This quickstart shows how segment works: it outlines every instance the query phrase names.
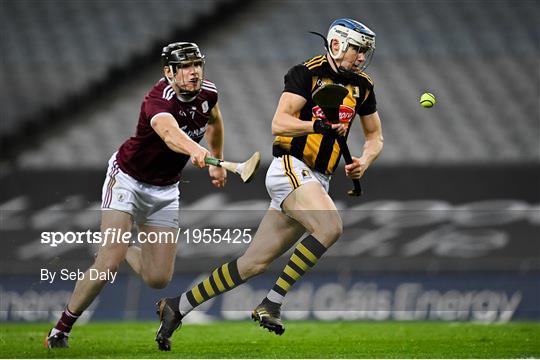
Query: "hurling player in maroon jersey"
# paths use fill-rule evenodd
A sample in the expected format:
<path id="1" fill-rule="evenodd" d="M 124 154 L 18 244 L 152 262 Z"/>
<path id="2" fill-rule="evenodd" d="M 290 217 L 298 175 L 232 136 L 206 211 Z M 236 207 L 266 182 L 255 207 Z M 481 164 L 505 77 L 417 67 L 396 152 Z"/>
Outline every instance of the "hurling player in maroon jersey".
<path id="1" fill-rule="evenodd" d="M 164 77 L 155 84 L 142 103 L 135 135 L 125 141 L 110 159 L 102 194 L 102 243 L 93 265 L 77 283 L 67 306 L 57 324 L 48 334 L 45 343 L 48 348 L 67 347 L 69 334 L 74 323 L 100 292 L 108 280 L 96 279 L 92 274 L 110 274 L 116 272 L 120 263 L 125 259 L 150 287 L 161 288 L 166 286 L 172 278 L 176 249 L 174 238 L 178 224 L 179 192 L 178 183 L 182 170 L 188 161 L 198 168 L 205 168 L 205 157 L 223 158 L 223 122 L 217 101 L 218 93 L 215 85 L 204 78 L 204 57 L 195 43 L 177 42 L 163 48 L 162 56 Z M 141 247 L 130 246 L 118 240 L 122 234 L 130 234 L 133 223 L 137 223 L 139 236 L 155 232 L 162 239 L 170 240 L 156 243 L 142 242 Z M 210 166 L 209 173 L 213 185 L 219 188 L 224 187 L 226 182 L 226 169 Z M 209 151 L 198 144 L 204 136 L 207 140 Z"/>

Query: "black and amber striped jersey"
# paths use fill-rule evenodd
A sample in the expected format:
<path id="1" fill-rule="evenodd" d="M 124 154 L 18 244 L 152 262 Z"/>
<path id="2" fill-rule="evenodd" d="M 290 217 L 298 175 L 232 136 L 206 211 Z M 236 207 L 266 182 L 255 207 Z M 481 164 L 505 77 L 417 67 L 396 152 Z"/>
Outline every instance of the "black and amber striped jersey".
<path id="1" fill-rule="evenodd" d="M 302 121 L 312 121 L 323 116 L 319 107 L 313 102 L 312 95 L 319 87 L 328 84 L 339 84 L 345 86 L 349 91 L 340 109 L 340 121 L 347 126 L 347 137 L 350 130 L 350 126 L 356 114 L 361 116 L 371 114 L 376 111 L 376 101 L 371 78 L 363 72 L 358 73 L 353 77 L 347 77 L 335 73 L 330 66 L 325 55 L 319 55 L 291 68 L 285 76 L 284 92 L 290 92 L 304 97 L 307 101 L 305 105 L 296 116 Z M 333 136 L 319 134 L 311 134 L 297 137 L 276 136 L 273 143 L 273 155 L 278 157 L 287 154 L 291 155 L 301 160 L 311 168 L 324 174 L 330 175 L 335 171 L 341 156 L 339 145 Z"/>

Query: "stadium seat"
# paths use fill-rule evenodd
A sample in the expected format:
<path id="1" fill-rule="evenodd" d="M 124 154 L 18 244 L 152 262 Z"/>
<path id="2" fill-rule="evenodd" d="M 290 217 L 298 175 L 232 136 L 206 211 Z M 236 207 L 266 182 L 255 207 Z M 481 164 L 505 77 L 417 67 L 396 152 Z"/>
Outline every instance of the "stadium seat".
<path id="1" fill-rule="evenodd" d="M 443 163 L 540 161 L 538 148 L 539 118 L 537 79 L 540 41 L 536 21 L 540 16 L 538 6 L 529 1 L 496 1 L 487 6 L 480 1 L 462 1 L 458 7 L 446 2 L 390 2 L 368 1 L 354 7 L 347 6 L 347 16 L 363 21 L 377 32 L 377 51 L 368 72 L 373 77 L 385 136 L 385 149 L 379 161 L 383 163 Z M 289 67 L 323 51 L 321 40 L 307 33 L 311 30 L 326 33 L 330 20 L 343 16 L 344 1 L 318 2 L 316 7 L 309 1 L 258 2 L 250 6 L 250 13 L 238 13 L 233 20 L 198 41 L 207 58 L 206 74 L 217 86 L 220 92 L 219 100 L 225 120 L 226 132 L 225 153 L 241 160 L 257 148 L 267 163 L 271 157 L 271 120 L 283 86 L 283 76 Z M 159 75 L 159 65 L 156 54 L 156 62 L 141 70 L 140 80 L 127 91 L 111 94 L 110 102 L 86 114 L 75 116 L 73 125 L 100 140 L 90 142 L 105 144 L 93 150 L 97 155 L 84 151 L 77 151 L 83 158 L 74 158 L 69 166 L 101 166 L 107 158 L 134 129 L 139 106 L 144 94 Z M 163 4 L 158 2 L 138 3 L 140 8 L 124 19 L 122 27 L 136 24 L 140 16 L 159 21 L 163 28 L 154 38 L 166 42 L 175 24 L 159 9 Z M 55 159 L 45 159 L 47 153 L 38 148 L 20 156 L 20 164 L 37 163 L 36 157 L 48 164 Z M 418 103 L 419 95 L 426 91 L 434 92 L 439 100 L 433 109 L 422 109 Z M 356 154 L 361 150 L 362 137 L 359 124 L 355 124 L 350 137 L 351 151 Z M 119 45 L 118 39 L 128 39 L 129 34 L 122 32 L 111 37 L 111 47 L 119 46 L 125 55 L 133 50 Z M 115 130 L 103 132 L 104 122 L 115 124 Z M 63 136 L 48 140 L 61 147 Z M 122 5 L 117 5 L 110 14 L 122 13 Z M 188 5 L 185 11 L 203 11 Z M 87 40 L 90 47 L 100 42 Z M 85 139 L 72 145 L 84 146 Z M 19 91 L 30 91 L 21 85 Z M 148 32 L 140 38 L 150 38 Z"/>

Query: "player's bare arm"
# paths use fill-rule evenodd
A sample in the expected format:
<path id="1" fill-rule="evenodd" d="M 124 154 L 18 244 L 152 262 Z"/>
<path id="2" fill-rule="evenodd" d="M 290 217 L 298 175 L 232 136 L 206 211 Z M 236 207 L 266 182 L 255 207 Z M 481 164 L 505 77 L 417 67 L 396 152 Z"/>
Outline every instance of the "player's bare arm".
<path id="1" fill-rule="evenodd" d="M 364 173 L 371 164 L 378 157 L 382 150 L 384 139 L 382 133 L 382 127 L 378 112 L 374 112 L 373 114 L 361 116 L 361 122 L 365 138 L 365 142 L 363 148 L 363 152 L 360 158 L 353 157 L 353 163 L 345 166 L 345 171 L 347 176 L 353 179 L 358 179 L 362 177 Z"/>
<path id="2" fill-rule="evenodd" d="M 313 133 L 313 129 L 310 123 L 300 120 L 296 117 L 294 115 L 298 113 L 306 103 L 306 99 L 299 95 L 287 92 L 284 92 L 281 96 L 275 113 L 272 122 L 272 135 L 277 136 L 299 136 Z"/>
<path id="3" fill-rule="evenodd" d="M 222 117 L 218 103 L 215 104 L 210 113 L 210 117 L 205 135 L 205 138 L 208 144 L 212 156 L 218 159 L 223 159 L 224 130 Z M 226 182 L 227 173 L 224 168 L 213 166 L 209 166 L 209 174 L 212 179 L 212 184 L 217 187 L 220 188 L 224 187 Z"/>
<path id="4" fill-rule="evenodd" d="M 204 160 L 208 156 L 210 156 L 210 152 L 191 139 L 185 132 L 180 129 L 176 120 L 171 114 L 162 113 L 154 116 L 151 120 L 151 126 L 167 145 L 172 150 L 176 152 L 186 154 L 191 156 L 193 165 L 203 169 L 206 166 Z"/>
<path id="5" fill-rule="evenodd" d="M 296 137 L 314 133 L 314 127 L 312 122 L 299 120 L 295 115 L 299 113 L 306 103 L 306 99 L 299 95 L 285 91 L 281 96 L 272 123 L 272 134 L 275 136 L 289 136 Z M 332 124 L 330 128 L 335 130 L 342 136 L 346 130 L 342 124 Z"/>
<path id="6" fill-rule="evenodd" d="M 208 126 L 205 134 L 205 138 L 208 144 L 212 156 L 219 159 L 223 159 L 224 130 L 222 117 L 218 103 L 211 109 L 210 116 L 208 123 Z"/>

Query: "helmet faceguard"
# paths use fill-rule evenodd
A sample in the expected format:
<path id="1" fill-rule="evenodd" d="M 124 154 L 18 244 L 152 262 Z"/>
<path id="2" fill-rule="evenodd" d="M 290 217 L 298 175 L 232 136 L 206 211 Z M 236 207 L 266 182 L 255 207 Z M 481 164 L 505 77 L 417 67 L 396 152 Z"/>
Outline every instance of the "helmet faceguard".
<path id="1" fill-rule="evenodd" d="M 195 43 L 183 42 L 175 42 L 177 43 L 172 43 L 163 48 L 161 56 L 163 65 L 164 67 L 168 67 L 173 75 L 173 79 L 166 78 L 171 85 L 176 84 L 179 89 L 180 95 L 184 101 L 191 101 L 200 93 L 203 79 L 204 79 L 204 71 L 205 57 L 200 51 L 199 47 Z M 186 90 L 186 83 L 179 83 L 176 78 L 179 68 L 195 66 L 200 64 L 202 67 L 202 77 L 198 81 L 198 85 L 196 90 Z"/>
<path id="2" fill-rule="evenodd" d="M 333 53 L 329 47 L 328 51 L 331 57 L 336 60 L 342 57 L 350 45 L 353 45 L 359 47 L 359 52 L 363 52 L 365 55 L 365 60 L 360 70 L 363 71 L 368 67 L 372 59 L 375 49 L 375 33 L 366 26 L 359 22 L 351 19 L 338 19 L 333 22 L 330 27 L 326 38 L 328 46 L 331 46 L 332 40 L 337 39 L 339 42 L 339 49 L 337 53 Z"/>

